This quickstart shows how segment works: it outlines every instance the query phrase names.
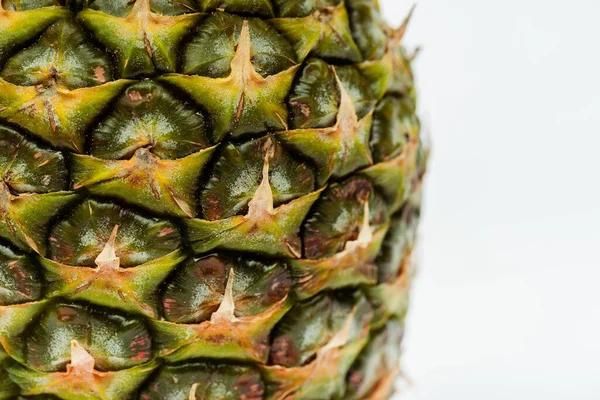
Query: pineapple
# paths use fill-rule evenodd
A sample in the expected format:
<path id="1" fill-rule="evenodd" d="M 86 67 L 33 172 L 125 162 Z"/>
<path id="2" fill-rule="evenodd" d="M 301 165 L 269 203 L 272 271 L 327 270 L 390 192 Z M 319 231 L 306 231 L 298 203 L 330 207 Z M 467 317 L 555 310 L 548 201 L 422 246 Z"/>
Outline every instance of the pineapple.
<path id="1" fill-rule="evenodd" d="M 377 0 L 1 0 L 0 15 L 0 399 L 178 400 L 199 399 L 387 399 L 396 376 L 411 274 L 411 255 L 419 218 L 421 189 L 427 155 L 420 138 L 411 65 L 412 57 L 400 44 L 407 23 L 395 31 L 383 23 Z"/>

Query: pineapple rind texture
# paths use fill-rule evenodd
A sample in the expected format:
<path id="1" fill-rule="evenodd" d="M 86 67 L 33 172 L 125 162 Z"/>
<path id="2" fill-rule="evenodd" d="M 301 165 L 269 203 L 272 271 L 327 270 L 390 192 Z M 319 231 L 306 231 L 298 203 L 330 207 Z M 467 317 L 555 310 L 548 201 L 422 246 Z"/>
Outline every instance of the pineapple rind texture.
<path id="1" fill-rule="evenodd" d="M 419 221 L 422 184 L 427 162 L 427 148 L 421 140 L 410 54 L 401 43 L 408 20 L 396 31 L 384 23 L 377 0 L 0 0 L 0 400 L 125 400 L 194 399 L 271 400 L 388 399 L 400 370 L 398 365 L 413 269 L 411 261 Z"/>

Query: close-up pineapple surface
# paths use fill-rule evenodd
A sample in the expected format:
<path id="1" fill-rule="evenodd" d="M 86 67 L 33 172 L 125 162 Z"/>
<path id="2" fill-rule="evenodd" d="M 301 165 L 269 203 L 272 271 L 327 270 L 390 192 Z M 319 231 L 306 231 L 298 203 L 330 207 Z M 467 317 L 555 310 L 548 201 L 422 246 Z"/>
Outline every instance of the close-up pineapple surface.
<path id="1" fill-rule="evenodd" d="M 427 150 L 421 140 L 411 62 L 414 55 L 401 45 L 407 22 L 395 30 L 384 23 L 377 0 L 0 0 L 0 399 L 129 400 L 389 399 L 399 374 L 400 351 L 412 274 L 411 257 L 416 239 Z"/>

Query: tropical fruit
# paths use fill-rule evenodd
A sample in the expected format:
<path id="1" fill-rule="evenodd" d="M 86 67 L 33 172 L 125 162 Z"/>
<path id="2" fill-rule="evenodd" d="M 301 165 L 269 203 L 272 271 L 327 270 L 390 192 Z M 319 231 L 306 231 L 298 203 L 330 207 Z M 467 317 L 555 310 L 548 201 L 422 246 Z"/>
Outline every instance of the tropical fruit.
<path id="1" fill-rule="evenodd" d="M 427 156 L 420 138 L 411 65 L 412 57 L 400 43 L 407 24 L 394 31 L 384 23 L 376 0 L 1 0 L 0 5 L 0 399 L 186 400 L 191 399 L 386 399 L 396 377 L 411 275 L 411 255 L 420 213 L 420 194 Z"/>

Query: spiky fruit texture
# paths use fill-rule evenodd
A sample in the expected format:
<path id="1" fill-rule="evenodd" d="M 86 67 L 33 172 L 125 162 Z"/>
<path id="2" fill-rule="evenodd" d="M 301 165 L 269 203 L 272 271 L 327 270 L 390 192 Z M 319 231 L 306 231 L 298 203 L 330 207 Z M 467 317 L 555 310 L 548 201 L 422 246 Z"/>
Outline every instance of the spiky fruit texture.
<path id="1" fill-rule="evenodd" d="M 0 399 L 180 400 L 197 399 L 387 399 L 396 376 L 411 274 L 410 256 L 415 240 L 426 155 L 420 140 L 410 57 L 400 44 L 406 25 L 393 31 L 382 22 L 377 0 L 1 0 L 0 5 Z"/>

